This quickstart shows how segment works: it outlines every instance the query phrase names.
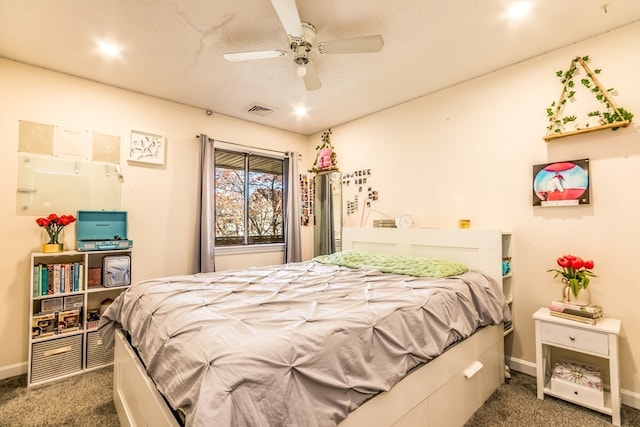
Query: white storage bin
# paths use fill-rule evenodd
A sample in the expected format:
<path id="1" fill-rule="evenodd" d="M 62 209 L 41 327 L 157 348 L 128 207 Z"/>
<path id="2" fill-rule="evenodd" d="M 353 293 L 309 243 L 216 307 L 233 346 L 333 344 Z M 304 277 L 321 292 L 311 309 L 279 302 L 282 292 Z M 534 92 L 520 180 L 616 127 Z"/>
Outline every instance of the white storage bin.
<path id="1" fill-rule="evenodd" d="M 41 382 L 78 372 L 82 370 L 82 354 L 83 338 L 82 334 L 77 334 L 57 339 L 46 340 L 42 342 L 34 342 L 31 364 L 31 373 L 30 384 Z"/>
<path id="2" fill-rule="evenodd" d="M 101 337 L 97 331 L 87 333 L 87 355 L 86 366 L 88 369 L 106 365 L 113 363 L 114 352 L 114 348 L 107 350 L 104 348 Z"/>

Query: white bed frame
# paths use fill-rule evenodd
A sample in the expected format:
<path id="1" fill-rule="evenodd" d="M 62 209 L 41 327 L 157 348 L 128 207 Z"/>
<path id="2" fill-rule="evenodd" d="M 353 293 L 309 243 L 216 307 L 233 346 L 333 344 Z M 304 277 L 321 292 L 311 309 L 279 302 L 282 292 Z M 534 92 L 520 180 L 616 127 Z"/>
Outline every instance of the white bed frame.
<path id="1" fill-rule="evenodd" d="M 504 380 L 504 345 L 502 324 L 484 328 L 438 357 L 411 373 L 387 392 L 379 394 L 351 413 L 339 426 L 344 427 L 392 426 L 396 427 L 462 426 Z M 418 256 L 445 258 L 463 263 L 470 268 L 484 271 L 501 284 L 502 239 L 500 230 L 461 229 L 425 229 L 345 228 L 342 232 L 342 248 Z M 178 426 L 174 416 L 125 337 L 119 331 L 116 335 L 114 363 L 114 402 L 122 426 Z"/>

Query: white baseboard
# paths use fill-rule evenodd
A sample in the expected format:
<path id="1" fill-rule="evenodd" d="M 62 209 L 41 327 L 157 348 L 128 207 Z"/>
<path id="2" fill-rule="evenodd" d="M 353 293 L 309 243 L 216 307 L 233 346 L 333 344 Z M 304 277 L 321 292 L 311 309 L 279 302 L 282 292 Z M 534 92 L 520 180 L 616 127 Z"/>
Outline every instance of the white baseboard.
<path id="1" fill-rule="evenodd" d="M 536 364 L 534 363 L 519 359 L 507 357 L 507 363 L 510 369 L 519 372 L 535 377 L 536 375 Z"/>
<path id="2" fill-rule="evenodd" d="M 27 362 L 23 362 L 17 364 L 5 366 L 0 366 L 0 379 L 3 379 L 27 373 Z"/>
<path id="3" fill-rule="evenodd" d="M 629 391 L 622 389 L 621 392 L 621 400 L 622 404 L 623 404 L 636 409 L 640 409 L 640 394 Z"/>
<path id="4" fill-rule="evenodd" d="M 507 357 L 507 364 L 511 370 L 523 373 L 535 377 L 536 375 L 536 364 L 534 363 L 519 359 Z M 623 404 L 636 409 L 640 409 L 640 394 L 621 389 L 621 402 Z"/>

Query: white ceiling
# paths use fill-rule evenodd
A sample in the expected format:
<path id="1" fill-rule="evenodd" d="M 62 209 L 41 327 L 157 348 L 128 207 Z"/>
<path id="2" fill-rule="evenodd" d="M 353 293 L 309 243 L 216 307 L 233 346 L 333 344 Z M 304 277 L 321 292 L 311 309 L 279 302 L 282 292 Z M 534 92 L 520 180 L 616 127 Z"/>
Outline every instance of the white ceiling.
<path id="1" fill-rule="evenodd" d="M 318 91 L 306 92 L 302 81 L 296 74 L 292 56 L 235 63 L 222 59 L 225 52 L 277 49 L 288 50 L 287 37 L 270 0 L 0 0 L 0 56 L 223 114 L 307 135 L 317 132 L 597 35 L 640 19 L 640 0 L 532 0 L 531 14 L 518 20 L 507 19 L 507 10 L 514 0 L 297 0 L 299 16 L 318 28 L 318 42 L 380 33 L 386 42 L 380 53 L 332 55 L 311 54 L 323 85 Z M 122 48 L 117 58 L 104 58 L 95 45 L 103 40 Z M 245 112 L 253 104 L 271 107 L 276 111 L 265 117 Z M 307 118 L 298 118 L 292 113 L 296 106 L 306 106 L 309 110 Z"/>

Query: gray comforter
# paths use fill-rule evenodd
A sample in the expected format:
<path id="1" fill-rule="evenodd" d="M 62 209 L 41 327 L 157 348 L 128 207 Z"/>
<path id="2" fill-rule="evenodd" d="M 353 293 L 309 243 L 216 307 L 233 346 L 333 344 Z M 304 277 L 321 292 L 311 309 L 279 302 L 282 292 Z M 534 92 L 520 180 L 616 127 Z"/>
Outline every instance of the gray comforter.
<path id="1" fill-rule="evenodd" d="M 100 332 L 106 345 L 113 342 L 115 327 L 121 327 L 130 333 L 132 342 L 159 389 L 173 408 L 184 413 L 187 426 L 334 426 L 365 401 L 382 391 L 388 390 L 413 368 L 441 354 L 448 346 L 472 334 L 478 327 L 502 322 L 508 316 L 500 288 L 494 281 L 477 272 L 468 272 L 456 277 L 436 279 L 382 273 L 372 268 L 352 269 L 309 261 L 240 271 L 174 277 L 145 281 L 132 286 L 115 300 L 101 318 Z"/>

